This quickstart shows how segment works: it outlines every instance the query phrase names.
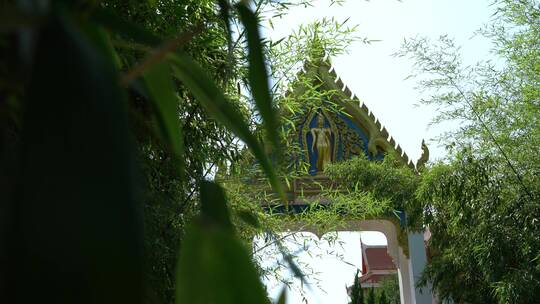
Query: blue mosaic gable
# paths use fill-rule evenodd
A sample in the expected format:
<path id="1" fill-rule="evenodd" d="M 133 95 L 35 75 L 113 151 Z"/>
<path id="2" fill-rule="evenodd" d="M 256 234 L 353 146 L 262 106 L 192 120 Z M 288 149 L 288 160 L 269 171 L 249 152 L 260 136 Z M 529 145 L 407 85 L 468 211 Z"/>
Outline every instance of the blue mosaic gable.
<path id="1" fill-rule="evenodd" d="M 324 128 L 330 129 L 331 131 L 332 160 L 333 162 L 348 159 L 354 156 L 364 155 L 371 160 L 382 160 L 384 157 L 384 153 L 380 152 L 373 158 L 368 151 L 369 138 L 358 125 L 356 125 L 346 114 L 328 114 L 324 113 Z M 309 122 L 305 121 L 299 127 L 299 131 L 298 138 L 300 146 L 304 152 L 303 161 L 309 160 L 310 167 L 309 172 L 312 176 L 317 173 L 316 164 L 318 155 L 316 150 L 311 149 L 313 142 L 313 137 L 310 130 L 318 127 L 317 115 L 311 113 L 309 117 Z"/>

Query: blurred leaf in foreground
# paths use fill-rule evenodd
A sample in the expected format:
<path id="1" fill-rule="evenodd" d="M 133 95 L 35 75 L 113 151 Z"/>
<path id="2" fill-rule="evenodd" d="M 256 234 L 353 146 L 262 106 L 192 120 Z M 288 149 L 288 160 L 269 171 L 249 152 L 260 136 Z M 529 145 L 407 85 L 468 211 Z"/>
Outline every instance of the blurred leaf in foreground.
<path id="1" fill-rule="evenodd" d="M 284 191 L 275 171 L 257 138 L 251 131 L 245 120 L 238 110 L 233 107 L 227 100 L 225 96 L 215 83 L 199 65 L 187 55 L 181 54 L 171 58 L 175 75 L 188 88 L 204 107 L 211 116 L 225 126 L 243 141 L 245 142 L 259 162 L 263 170 L 267 175 L 270 182 L 273 188 L 280 196 L 286 202 Z"/>
<path id="2" fill-rule="evenodd" d="M 97 44 L 105 45 L 99 35 L 88 36 L 80 29 L 85 28 L 86 34 L 97 29 L 90 24 L 73 23 L 69 14 L 57 11 L 45 21 L 38 35 L 31 80 L 25 102 L 19 195 L 12 204 L 9 249 L 10 265 L 6 270 L 10 279 L 8 289 L 12 298 L 21 303 L 44 301 L 54 303 L 142 303 L 142 246 L 140 214 L 136 205 L 135 188 L 134 150 L 128 126 L 125 96 L 119 86 L 118 72 L 114 70 L 111 54 L 104 55 L 105 48 L 95 48 Z"/>
<path id="3" fill-rule="evenodd" d="M 168 145 L 178 164 L 178 168 L 177 172 L 183 173 L 183 165 L 182 161 L 183 149 L 183 138 L 181 134 L 178 110 L 178 98 L 176 95 L 171 73 L 166 62 L 162 61 L 147 69 L 144 78 L 149 94 L 152 98 L 153 104 L 156 109 L 157 117 L 160 133 L 164 140 Z"/>
<path id="4" fill-rule="evenodd" d="M 235 236 L 227 209 L 225 196 L 223 190 L 215 183 L 203 181 L 200 188 L 202 209 L 200 217 L 196 219 L 188 231 L 183 244 L 178 265 L 177 282 L 177 304 L 207 304 L 212 303 L 229 304 L 248 304 L 269 303 L 264 289 L 247 250 L 240 240 Z"/>
<path id="5" fill-rule="evenodd" d="M 237 7 L 241 19 L 247 34 L 249 69 L 248 78 L 253 97 L 265 124 L 265 129 L 272 144 L 275 150 L 279 147 L 279 125 L 277 115 L 273 105 L 268 82 L 268 75 L 259 29 L 259 25 L 256 14 L 250 10 L 246 4 L 240 3 Z"/>

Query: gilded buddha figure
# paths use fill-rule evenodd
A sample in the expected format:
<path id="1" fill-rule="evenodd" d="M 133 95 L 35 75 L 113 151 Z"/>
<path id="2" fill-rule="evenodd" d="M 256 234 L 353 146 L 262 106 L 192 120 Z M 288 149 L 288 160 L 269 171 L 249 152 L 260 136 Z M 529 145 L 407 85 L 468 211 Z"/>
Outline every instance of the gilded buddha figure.
<path id="1" fill-rule="evenodd" d="M 331 162 L 332 147 L 331 146 L 331 131 L 329 128 L 325 128 L 324 123 L 324 116 L 319 112 L 317 119 L 317 128 L 311 128 L 311 134 L 313 139 L 311 148 L 313 152 L 317 151 L 317 161 L 316 166 L 318 172 L 323 172 L 325 165 Z"/>

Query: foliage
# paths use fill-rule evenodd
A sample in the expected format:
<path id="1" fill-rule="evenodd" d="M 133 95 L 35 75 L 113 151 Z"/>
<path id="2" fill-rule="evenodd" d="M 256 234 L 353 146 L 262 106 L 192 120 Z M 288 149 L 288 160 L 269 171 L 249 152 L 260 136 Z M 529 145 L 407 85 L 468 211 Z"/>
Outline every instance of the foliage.
<path id="1" fill-rule="evenodd" d="M 201 215 L 192 225 L 188 232 L 180 258 L 178 268 L 177 302 L 198 304 L 215 303 L 269 303 L 257 273 L 242 242 L 234 235 L 234 227 L 230 221 L 224 192 L 218 185 L 210 182 L 202 182 L 201 187 Z"/>
<path id="2" fill-rule="evenodd" d="M 359 270 L 357 270 L 357 271 L 354 278 L 354 282 L 352 286 L 351 293 L 351 300 L 350 304 L 364 304 L 364 294 L 360 284 L 359 275 Z"/>
<path id="3" fill-rule="evenodd" d="M 174 266 L 185 221 L 197 210 L 197 191 L 199 181 L 206 178 L 221 164 L 238 160 L 241 145 L 232 133 L 212 119 L 202 104 L 206 97 L 189 90 L 182 85 L 177 85 L 179 108 L 185 153 L 186 179 L 179 179 L 171 168 L 175 166 L 175 162 L 159 142 L 155 142 L 152 130 L 154 120 L 141 121 L 141 116 L 136 111 L 133 119 L 139 128 L 136 133 L 145 150 L 142 154 L 148 178 L 147 182 L 151 191 L 145 201 L 146 241 L 151 276 L 156 294 L 162 297 L 164 302 L 170 302 L 174 291 Z M 132 22 L 145 25 L 158 35 L 175 36 L 178 28 L 195 28 L 201 24 L 205 24 L 206 30 L 198 32 L 184 48 L 207 72 L 227 95 L 227 102 L 240 109 L 245 119 L 250 119 L 251 99 L 239 90 L 246 88 L 259 107 L 269 102 L 268 98 L 260 102 L 265 95 L 258 94 L 268 88 L 252 88 L 255 84 L 267 82 L 261 56 L 252 56 L 262 50 L 250 51 L 246 57 L 244 50 L 246 45 L 250 50 L 258 45 L 257 31 L 253 31 L 255 20 L 248 13 L 238 14 L 250 23 L 245 29 L 238 18 L 230 18 L 227 24 L 216 11 L 215 1 L 183 1 L 172 4 L 157 3 L 157 5 L 108 1 L 103 4 Z M 118 39 L 113 41 L 123 64 L 129 68 L 146 55 L 137 44 Z M 256 13 L 264 15 L 278 15 L 284 13 L 289 6 L 306 5 L 306 1 L 283 2 L 278 4 L 270 1 L 257 1 Z M 221 122 L 229 116 L 232 121 L 227 123 L 230 129 L 244 119 L 227 113 Z M 265 120 L 274 121 L 268 107 L 261 114 Z M 178 69 L 173 67 L 175 75 L 182 78 L 182 82 L 190 81 Z M 242 139 L 246 140 L 249 132 L 244 126 Z M 137 104 L 141 103 L 139 94 L 135 94 Z M 247 241 L 251 233 L 242 233 Z M 228 10 L 229 15 L 235 16 L 235 10 Z M 252 136 L 248 141 L 253 146 L 255 141 Z M 249 129 L 253 128 L 253 121 L 249 121 Z M 234 27 L 237 36 L 228 27 Z M 238 209 L 244 215 L 245 209 Z M 270 125 L 269 130 L 277 129 Z M 259 70 L 252 68 L 258 66 Z"/>
<path id="4" fill-rule="evenodd" d="M 264 56 L 258 43 L 256 17 L 246 4 L 231 5 L 226 1 L 185 1 L 174 2 L 106 1 L 98 4 L 84 1 L 25 2 L 3 4 L 1 24 L 0 49 L 5 59 L 0 64 L 0 91 L 1 105 L 1 156 L 2 216 L 0 256 L 4 265 L 11 265 L 1 274 L 2 296 L 28 303 L 35 297 L 60 303 L 171 302 L 177 247 L 186 221 L 206 204 L 197 187 L 216 163 L 236 159 L 238 137 L 244 141 L 257 158 L 266 174 L 275 175 L 270 165 L 241 105 L 252 100 L 242 100 L 237 88 L 244 70 L 248 70 L 246 83 L 257 100 L 256 107 L 266 125 L 274 114 L 268 88 L 254 86 L 253 79 L 264 79 Z M 253 286 L 243 299 L 249 303 L 266 303 L 259 281 L 254 277 L 249 258 L 231 232 L 219 235 L 230 240 L 231 246 L 215 252 L 218 258 L 228 258 L 242 267 L 232 275 L 246 274 Z M 205 248 L 196 246 L 218 245 L 214 233 L 203 228 L 190 230 L 181 260 Z M 244 26 L 247 30 L 234 48 L 228 23 Z M 218 188 L 207 186 L 211 199 L 223 204 L 224 200 Z M 185 295 L 180 287 L 179 301 L 192 304 L 192 294 Z M 260 1 L 258 6 L 279 6 L 271 1 Z M 276 192 L 280 192 L 276 178 L 270 178 Z M 194 234 L 209 242 L 192 242 Z M 34 286 L 35 293 L 27 293 L 28 286 Z M 216 290 L 216 297 L 226 296 Z"/>
<path id="5" fill-rule="evenodd" d="M 381 281 L 380 282 L 380 301 L 382 304 L 382 294 L 384 293 L 386 299 L 386 303 L 391 304 L 399 304 L 400 302 L 400 295 L 399 284 L 397 275 L 394 275 Z"/>
<path id="6" fill-rule="evenodd" d="M 433 235 L 430 244 L 433 256 L 426 274 L 438 288 L 441 297 L 452 298 L 456 301 L 478 303 L 499 301 L 504 302 L 510 297 L 520 303 L 531 302 L 536 296 L 534 292 L 540 285 L 538 268 L 534 267 L 540 248 L 540 244 L 535 236 L 539 233 L 537 222 L 540 215 L 540 210 L 536 201 L 530 201 L 522 189 L 506 176 L 500 173 L 500 165 L 494 158 L 486 157 L 480 158 L 475 156 L 469 151 L 456 156 L 456 160 L 449 165 L 437 165 L 426 177 L 419 194 L 426 201 L 432 202 L 426 220 Z M 537 196 L 539 192 L 532 192 Z"/>
<path id="7" fill-rule="evenodd" d="M 376 295 L 375 290 L 373 287 L 369 289 L 368 294 L 366 300 L 366 304 L 376 304 Z"/>
<path id="8" fill-rule="evenodd" d="M 383 289 L 380 293 L 378 303 L 381 304 L 387 304 L 389 303 L 387 299 L 386 294 L 384 290 Z"/>
<path id="9" fill-rule="evenodd" d="M 307 174 L 307 165 L 301 161 L 295 162 L 289 160 L 294 159 L 301 160 L 298 156 L 301 152 L 293 137 L 297 115 L 301 115 L 308 109 L 322 106 L 323 99 L 329 101 L 339 92 L 328 90 L 320 90 L 321 84 L 314 81 L 313 75 L 297 74 L 300 64 L 306 62 L 305 51 L 310 50 L 310 60 L 313 65 L 320 63 L 324 54 L 336 54 L 344 51 L 345 45 L 355 40 L 350 36 L 354 29 L 346 27 L 344 23 L 338 23 L 334 20 L 324 19 L 324 20 L 303 26 L 291 36 L 276 42 L 270 42 L 268 46 L 270 75 L 273 81 L 272 92 L 278 96 L 277 107 L 282 119 L 279 131 L 280 145 L 285 155 L 278 155 L 269 149 L 274 158 L 276 170 L 287 185 L 296 177 Z M 262 233 L 267 236 L 268 246 L 281 243 L 282 238 L 276 234 L 289 226 L 292 230 L 288 237 L 294 237 L 295 233 L 309 226 L 321 231 L 329 231 L 343 222 L 342 213 L 346 212 L 352 216 L 363 217 L 367 214 L 381 213 L 386 206 L 371 198 L 368 193 L 349 193 L 348 199 L 336 197 L 336 202 L 327 208 L 316 202 L 299 214 L 280 214 L 282 211 L 262 209 L 259 202 L 277 202 L 273 192 L 262 179 L 259 163 L 255 162 L 252 155 L 246 151 L 239 159 L 221 167 L 216 178 L 223 184 L 229 194 L 232 208 L 238 210 L 249 210 L 264 229 L 252 229 L 240 216 L 233 217 L 241 235 L 247 240 L 251 240 L 255 235 Z M 295 254 L 288 251 L 279 245 L 277 254 L 283 256 L 285 263 L 281 262 L 276 256 L 261 256 L 259 250 L 255 250 L 253 257 L 257 260 L 276 259 L 277 268 L 293 264 Z M 299 99 L 284 93 L 301 83 L 308 88 Z M 277 269 L 273 267 L 260 270 L 262 276 L 277 275 Z M 334 112 L 340 112 L 341 108 L 335 105 Z M 295 46 L 294 52 L 286 46 Z M 287 279 L 278 277 L 288 284 Z M 332 236 L 327 241 L 333 241 Z M 360 203 L 366 201 L 370 203 Z"/>
<path id="10" fill-rule="evenodd" d="M 371 41 L 367 39 L 355 36 L 357 25 L 351 26 L 347 24 L 348 20 L 340 22 L 334 18 L 324 18 L 307 24 L 302 25 L 289 35 L 278 40 L 270 42 L 268 53 L 271 77 L 273 81 L 272 91 L 274 95 L 286 99 L 287 105 L 283 105 L 279 108 L 289 109 L 294 115 L 303 109 L 294 106 L 294 103 L 303 103 L 303 100 L 297 100 L 287 99 L 286 93 L 292 87 L 297 87 L 299 82 L 304 82 L 308 79 L 302 79 L 299 73 L 303 65 L 310 61 L 314 63 L 321 59 L 327 57 L 331 58 L 347 52 L 347 48 L 353 43 L 360 40 L 367 44 Z M 309 90 L 309 94 L 316 94 L 317 90 Z M 270 18 L 270 26 L 273 26 Z"/>
<path id="11" fill-rule="evenodd" d="M 408 223 L 409 227 L 421 227 L 422 211 L 416 198 L 415 193 L 421 181 L 420 176 L 408 167 L 398 161 L 393 154 L 387 154 L 382 161 L 371 161 L 365 157 L 356 157 L 349 160 L 334 164 L 331 164 L 324 172 L 338 185 L 334 194 L 336 198 L 348 201 L 355 201 L 361 193 L 368 194 L 375 201 L 374 205 L 382 208 L 379 213 L 371 214 L 366 214 L 375 216 L 377 215 L 390 214 L 395 211 L 406 211 Z M 360 200 L 362 204 L 366 204 L 366 200 Z M 343 190 L 346 191 L 344 195 Z"/>
<path id="12" fill-rule="evenodd" d="M 400 55 L 411 56 L 416 62 L 415 75 L 421 78 L 419 86 L 430 96 L 423 101 L 442 110 L 436 121 L 458 121 L 460 128 L 446 134 L 442 138 L 451 153 L 446 163 L 437 164 L 426 172 L 418 192 L 418 200 L 425 203 L 426 216 L 425 221 L 433 234 L 429 244 L 431 262 L 424 275 L 424 283 L 431 280 L 441 299 L 451 299 L 458 303 L 531 303 L 536 301 L 536 291 L 540 288 L 538 223 L 540 212 L 538 207 L 540 183 L 538 150 L 540 129 L 539 118 L 540 81 L 539 74 L 540 9 L 538 1 L 495 1 L 493 6 L 496 10 L 492 22 L 478 33 L 493 41 L 495 62 L 481 62 L 475 66 L 463 66 L 458 48 L 450 38 L 444 37 L 435 45 L 422 38 L 406 41 Z"/>
<path id="13" fill-rule="evenodd" d="M 139 160 L 142 165 L 146 187 L 143 203 L 144 209 L 146 275 L 149 287 L 149 299 L 170 304 L 174 299 L 175 267 L 180 242 L 184 233 L 185 223 L 198 209 L 198 183 L 209 175 L 217 163 L 236 158 L 239 150 L 237 141 L 232 133 L 211 118 L 191 91 L 184 85 L 174 81 L 174 91 L 169 97 L 167 112 L 174 115 L 169 121 L 176 119 L 176 123 L 169 123 L 169 129 L 177 134 L 162 135 L 158 128 L 161 123 L 158 114 L 159 108 L 153 106 L 151 99 L 154 95 L 147 94 L 140 84 L 129 87 L 130 120 L 139 150 Z M 216 11 L 215 1 L 181 1 L 173 3 L 130 1 L 103 1 L 101 5 L 128 22 L 141 26 L 150 34 L 172 40 L 182 36 L 177 33 L 182 29 L 189 31 L 204 23 L 206 30 L 200 31 L 183 47 L 210 76 L 240 109 L 246 108 L 234 93 L 238 79 L 234 75 L 242 76 L 242 64 L 228 64 L 227 35 L 225 24 Z M 127 35 L 112 31 L 110 39 L 115 48 L 121 71 L 133 70 L 148 59 L 152 49 Z M 171 138 L 181 138 L 184 152 L 182 158 L 172 152 L 166 141 Z M 173 83 L 171 79 L 154 84 L 157 92 L 171 92 L 170 88 L 159 87 L 160 83 Z M 145 77 L 146 82 L 156 79 L 148 72 Z M 179 159 L 183 160 L 184 170 L 178 171 Z M 237 49 L 234 55 L 235 61 L 240 55 Z M 166 64 L 162 64 L 162 69 L 167 69 Z"/>
<path id="14" fill-rule="evenodd" d="M 368 298 L 364 299 L 365 290 L 361 288 L 359 277 L 357 272 L 354 281 L 354 283 L 351 287 L 350 296 L 351 294 L 351 304 L 363 304 L 369 301 L 373 303 L 386 304 L 395 304 L 400 303 L 400 294 L 398 281 L 396 275 L 385 279 L 379 282 L 380 287 L 374 288 L 369 289 L 368 294 Z"/>

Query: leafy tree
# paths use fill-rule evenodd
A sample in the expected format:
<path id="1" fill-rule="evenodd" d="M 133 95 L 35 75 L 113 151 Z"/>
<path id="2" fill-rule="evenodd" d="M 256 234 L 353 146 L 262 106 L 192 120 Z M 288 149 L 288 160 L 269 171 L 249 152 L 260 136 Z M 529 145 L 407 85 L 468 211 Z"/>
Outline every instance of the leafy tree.
<path id="1" fill-rule="evenodd" d="M 244 4 L 231 5 L 228 1 L 186 1 L 170 3 L 155 1 L 53 1 L 49 2 L 11 1 L 2 5 L 1 26 L 0 98 L 1 102 L 1 199 L 0 256 L 3 264 L 10 265 L 0 276 L 0 296 L 32 303 L 33 297 L 63 303 L 172 302 L 177 250 L 186 222 L 202 209 L 200 222 L 226 226 L 228 214 L 209 211 L 210 200 L 224 204 L 225 200 L 219 188 L 202 182 L 216 163 L 236 159 L 238 138 L 251 149 L 266 174 L 275 175 L 246 117 L 246 111 L 238 111 L 248 102 L 253 102 L 264 125 L 273 121 L 273 108 L 268 88 L 259 85 L 267 80 L 256 14 Z M 198 252 L 204 244 L 223 249 L 207 261 L 211 267 L 221 258 L 232 257 L 230 265 L 237 265 L 246 278 L 239 280 L 253 283 L 245 298 L 234 296 L 234 303 L 267 303 L 243 246 L 238 244 L 234 231 L 219 233 L 221 238 L 231 240 L 224 246 L 217 244 L 214 232 L 203 227 L 190 229 L 189 236 L 199 235 L 202 243 L 190 242 L 181 251 Z M 236 48 L 232 43 L 231 23 L 245 28 Z M 251 90 L 253 100 L 241 100 L 237 87 L 240 80 Z M 198 303 L 184 289 L 178 288 L 181 303 Z M 258 1 L 257 10 L 265 5 L 278 6 L 271 1 Z M 221 274 L 229 280 L 235 273 L 223 268 Z M 274 176 L 270 181 L 279 194 L 280 188 Z M 205 200 L 199 188 L 201 182 L 209 198 Z M 35 286 L 35 293 L 26 292 L 27 286 Z M 227 297 L 218 290 L 210 296 Z M 183 269 L 177 277 L 185 278 Z"/>
<path id="2" fill-rule="evenodd" d="M 362 288 L 359 279 L 359 270 L 357 270 L 357 271 L 354 278 L 354 282 L 351 291 L 351 300 L 350 304 L 364 304 L 364 296 Z"/>
<path id="3" fill-rule="evenodd" d="M 223 125 L 214 120 L 192 91 L 180 82 L 175 87 L 179 100 L 179 113 L 185 154 L 183 176 L 177 174 L 178 161 L 170 149 L 155 137 L 156 118 L 152 115 L 155 109 L 147 105 L 147 97 L 138 90 L 133 90 L 130 100 L 133 106 L 132 119 L 136 128 L 135 134 L 142 151 L 140 154 L 148 188 L 144 202 L 145 213 L 145 232 L 148 273 L 153 286 L 152 296 L 162 298 L 162 302 L 171 302 L 174 294 L 174 277 L 175 263 L 186 220 L 198 211 L 198 183 L 207 178 L 221 164 L 235 162 L 240 158 L 241 148 L 238 138 Z M 239 108 L 252 129 L 258 128 L 259 123 L 251 118 L 261 114 L 250 95 L 254 95 L 249 82 L 249 58 L 245 51 L 249 36 L 235 10 L 229 9 L 230 19 L 223 21 L 224 10 L 219 12 L 215 0 L 204 1 L 181 1 L 173 3 L 125 1 L 105 1 L 101 4 L 129 21 L 142 25 L 158 36 L 175 37 L 179 28 L 196 29 L 204 24 L 205 31 L 199 30 L 183 48 L 197 61 L 227 95 L 229 103 Z M 112 36 L 112 42 L 116 49 L 122 67 L 127 70 L 137 65 L 147 54 L 144 48 L 122 37 Z M 262 0 L 255 3 L 255 14 L 270 16 L 285 13 L 289 6 L 306 5 L 306 1 L 293 1 L 284 5 Z M 240 233 L 249 241 L 251 232 Z M 233 27 L 240 35 L 234 38 L 231 32 Z M 222 1 L 219 6 L 228 7 L 228 1 Z M 256 83 L 264 83 L 265 79 L 258 79 Z M 246 227 L 247 232 L 253 227 Z"/>
<path id="4" fill-rule="evenodd" d="M 415 228 L 422 225 L 422 208 L 420 207 L 415 195 L 417 189 L 421 181 L 421 177 L 408 167 L 396 159 L 395 155 L 391 154 L 386 154 L 382 161 L 372 161 L 363 156 L 353 158 L 349 160 L 330 165 L 324 172 L 339 186 L 339 190 L 345 190 L 355 194 L 357 197 L 362 193 L 367 194 L 374 199 L 373 205 L 380 208 L 378 214 L 365 214 L 378 216 L 386 214 L 391 214 L 396 211 L 406 211 L 409 226 Z M 335 197 L 354 201 L 353 197 L 348 199 L 346 195 L 340 195 L 338 191 Z M 367 200 L 364 200 L 364 205 Z"/>
<path id="5" fill-rule="evenodd" d="M 381 294 L 384 293 L 386 298 L 387 298 L 387 303 L 392 304 L 399 304 L 400 302 L 400 291 L 398 279 L 397 275 L 393 275 L 392 277 L 388 278 L 385 279 L 380 282 L 380 286 L 381 285 L 379 289 Z"/>
<path id="6" fill-rule="evenodd" d="M 386 294 L 384 290 L 383 290 L 380 292 L 379 299 L 378 303 L 381 304 L 389 304 L 389 302 L 386 296 Z"/>
<path id="7" fill-rule="evenodd" d="M 376 304 L 376 295 L 375 290 L 373 287 L 369 289 L 368 295 L 366 300 L 366 304 Z"/>
<path id="8" fill-rule="evenodd" d="M 215 164 L 236 158 L 239 149 L 235 141 L 235 136 L 222 125 L 214 121 L 194 95 L 185 85 L 178 83 L 173 87 L 177 95 L 176 107 L 171 109 L 178 117 L 176 128 L 181 131 L 182 142 L 185 150 L 183 175 L 178 173 L 179 162 L 178 157 L 168 144 L 162 140 L 165 136 L 159 136 L 159 108 L 151 106 L 149 94 L 135 88 L 130 88 L 129 100 L 130 108 L 130 116 L 140 152 L 139 157 L 147 187 L 143 201 L 145 234 L 146 272 L 150 287 L 148 296 L 166 303 L 172 302 L 174 294 L 176 261 L 186 221 L 197 211 L 198 195 L 198 183 L 208 176 Z M 237 50 L 232 57 L 228 55 L 227 44 L 227 29 L 215 6 L 215 1 L 179 1 L 174 3 L 129 1 L 103 1 L 100 5 L 128 21 L 142 26 L 155 36 L 175 38 L 181 28 L 191 31 L 204 24 L 210 30 L 198 31 L 184 48 L 206 71 L 222 90 L 230 94 L 231 101 L 241 108 L 243 103 L 236 97 L 235 91 L 239 77 L 243 75 L 242 71 L 243 61 L 236 64 L 227 64 L 229 56 L 237 61 L 239 55 Z M 124 71 L 129 71 L 136 67 L 147 58 L 148 52 L 133 40 L 120 35 L 112 35 L 111 41 L 117 53 L 120 66 Z"/>
<path id="9" fill-rule="evenodd" d="M 458 48 L 449 37 L 442 37 L 438 44 L 433 45 L 423 38 L 406 41 L 401 55 L 411 55 L 416 61 L 416 75 L 421 77 L 420 85 L 429 95 L 425 102 L 443 109 L 436 121 L 454 120 L 460 122 L 460 128 L 441 137 L 451 154 L 446 163 L 438 163 L 425 173 L 417 194 L 420 202 L 425 202 L 425 222 L 433 233 L 429 245 L 431 254 L 430 263 L 424 275 L 424 282 L 431 280 L 441 299 L 451 299 L 458 303 L 532 303 L 536 301 L 536 292 L 540 287 L 540 266 L 539 262 L 540 242 L 538 238 L 540 213 L 539 204 L 540 174 L 538 144 L 540 131 L 539 76 L 540 7 L 538 1 L 495 1 L 494 6 L 496 12 L 491 23 L 479 32 L 493 41 L 495 62 L 482 62 L 472 67 L 462 65 Z"/>
<path id="10" fill-rule="evenodd" d="M 220 300 L 233 303 L 266 303 L 244 247 L 239 244 L 224 205 L 224 195 L 218 186 L 204 181 L 216 166 L 239 159 L 241 140 L 250 150 L 277 193 L 281 188 L 254 131 L 262 128 L 268 139 L 266 147 L 278 150 L 274 105 L 269 91 L 264 55 L 265 47 L 258 32 L 258 15 L 269 13 L 280 15 L 292 5 L 306 5 L 308 1 L 279 2 L 262 0 L 250 5 L 226 1 L 185 1 L 172 2 L 154 1 L 57 1 L 51 2 L 13 1 L 2 5 L 1 25 L 0 52 L 8 59 L 0 62 L 0 99 L 9 101 L 0 104 L 1 146 L 2 215 L 0 258 L 12 265 L 0 276 L 1 294 L 27 302 L 35 295 L 58 302 L 172 302 L 176 289 L 178 302 L 194 303 Z M 219 281 L 209 290 L 200 291 L 209 275 Z M 256 228 L 246 209 L 237 216 Z M 186 225 L 191 219 L 194 223 L 187 233 L 185 246 L 181 243 Z M 178 274 L 174 272 L 179 242 L 181 253 Z M 195 278 L 189 270 L 194 265 L 202 266 Z M 28 285 L 36 285 L 36 293 L 24 293 Z M 235 284 L 248 283 L 249 293 Z M 175 275 L 180 283 L 175 289 Z"/>

